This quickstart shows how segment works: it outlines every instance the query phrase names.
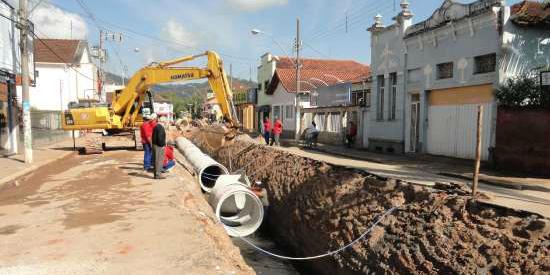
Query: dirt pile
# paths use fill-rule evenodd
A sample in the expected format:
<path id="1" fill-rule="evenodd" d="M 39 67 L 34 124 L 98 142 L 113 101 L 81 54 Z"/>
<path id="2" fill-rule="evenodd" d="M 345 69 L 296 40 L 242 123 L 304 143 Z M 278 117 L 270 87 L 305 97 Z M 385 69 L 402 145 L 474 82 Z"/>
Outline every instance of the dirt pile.
<path id="1" fill-rule="evenodd" d="M 281 241 L 290 246 L 297 256 L 313 256 L 337 249 L 358 237 L 385 211 L 395 206 L 402 206 L 376 227 L 368 237 L 342 253 L 332 257 L 307 263 L 308 267 L 320 274 L 386 273 L 391 274 L 541 274 L 550 272 L 550 221 L 538 215 L 495 206 L 473 201 L 467 195 L 468 190 L 462 186 L 438 186 L 430 188 L 374 176 L 362 171 L 336 166 L 291 154 L 242 139 L 218 148 L 209 145 L 202 135 L 195 135 L 192 139 L 206 152 L 228 167 L 231 161 L 232 170 L 244 169 L 250 178 L 266 183 L 271 204 L 268 215 L 269 225 Z"/>

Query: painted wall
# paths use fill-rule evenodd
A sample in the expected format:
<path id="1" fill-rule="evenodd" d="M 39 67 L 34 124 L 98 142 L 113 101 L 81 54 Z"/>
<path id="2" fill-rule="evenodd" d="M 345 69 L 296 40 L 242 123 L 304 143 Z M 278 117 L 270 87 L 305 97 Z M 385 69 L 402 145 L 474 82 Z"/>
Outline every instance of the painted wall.
<path id="1" fill-rule="evenodd" d="M 8 19 L 0 16 L 0 69 L 15 74 L 20 74 L 20 62 L 19 39 L 20 35 L 19 31 L 16 27 L 15 23 Z M 9 18 L 17 19 L 17 11 L 11 9 L 11 7 L 0 0 L 0 14 Z M 34 67 L 33 54 L 31 51 L 29 65 L 31 77 L 34 75 Z M 14 1 L 8 1 L 11 5 L 15 5 Z M 30 45 L 32 48 L 32 43 Z"/>
<path id="2" fill-rule="evenodd" d="M 284 130 L 290 132 L 294 132 L 296 128 L 294 106 L 295 98 L 295 94 L 287 92 L 281 84 L 279 84 L 276 89 L 273 95 L 267 100 L 264 103 L 271 106 L 271 119 L 273 120 L 278 115 L 283 123 Z M 310 104 L 309 100 L 309 96 L 303 94 L 300 98 L 300 106 L 303 108 L 309 108 Z M 286 117 L 284 109 L 287 108 L 292 108 L 292 117 Z M 280 113 L 276 114 L 275 111 L 279 106 Z"/>
<path id="3" fill-rule="evenodd" d="M 550 138 L 550 111 L 541 109 L 526 109 L 504 108 L 500 107 L 498 111 L 498 117 L 497 138 L 495 154 L 497 167 L 510 171 L 526 172 L 544 176 L 550 176 Z"/>
<path id="4" fill-rule="evenodd" d="M 398 147 L 403 143 L 404 139 L 403 135 L 404 121 L 404 75 L 403 70 L 405 66 L 404 59 L 403 35 L 406 25 L 392 25 L 379 32 L 372 32 L 371 52 L 372 50 L 371 64 L 372 74 L 371 105 L 368 116 L 367 137 L 371 146 L 376 147 L 378 141 L 385 143 L 393 143 Z M 390 119 L 391 106 L 390 95 L 391 89 L 390 74 L 396 73 L 397 77 L 397 86 L 395 119 Z M 385 81 L 383 115 L 381 118 L 377 115 L 379 111 L 379 77 L 384 77 Z"/>
<path id="5" fill-rule="evenodd" d="M 275 72 L 276 66 L 276 61 L 274 57 L 269 53 L 265 53 L 261 58 L 261 63 L 258 67 L 258 71 L 257 76 L 258 85 L 261 85 L 261 89 L 258 89 L 258 99 L 257 106 L 269 105 L 271 101 L 273 96 L 266 94 L 267 87 L 264 86 L 265 81 L 270 82 Z"/>
<path id="6" fill-rule="evenodd" d="M 498 12 L 492 11 L 469 18 L 465 18 L 431 31 L 405 38 L 405 44 L 407 48 L 407 67 L 406 71 L 407 85 L 406 101 L 405 138 L 405 151 L 409 152 L 410 134 L 411 94 L 419 94 L 420 102 L 419 140 L 421 152 L 426 152 L 428 147 L 428 128 L 430 123 L 428 113 L 428 96 L 430 90 L 445 89 L 455 87 L 462 87 L 486 84 L 497 85 L 497 72 L 481 74 L 474 74 L 474 57 L 493 53 L 497 53 L 497 61 L 500 47 L 500 36 L 497 30 Z M 453 78 L 437 80 L 437 64 L 453 61 Z M 494 130 L 495 104 L 490 104 L 490 109 L 485 110 L 485 115 L 491 119 L 487 120 L 493 125 L 484 133 L 489 136 L 490 146 L 494 146 Z"/>
<path id="7" fill-rule="evenodd" d="M 95 78 L 95 65 L 90 63 L 84 63 L 79 66 L 74 66 L 73 69 L 64 64 L 42 63 L 37 63 L 36 68 L 38 72 L 38 76 L 36 79 L 36 87 L 31 87 L 30 92 L 30 99 L 31 107 L 41 110 L 66 110 L 69 102 L 78 102 L 79 99 L 98 99 Z"/>
<path id="8" fill-rule="evenodd" d="M 550 44 L 543 45 L 539 42 L 550 37 L 550 31 L 544 28 L 524 27 L 518 26 L 510 20 L 510 9 L 508 6 L 505 11 L 504 20 L 504 29 L 502 51 L 501 59 L 499 65 L 499 69 L 500 81 L 504 81 L 507 78 L 522 74 L 531 72 L 533 68 L 544 66 L 550 66 Z"/>

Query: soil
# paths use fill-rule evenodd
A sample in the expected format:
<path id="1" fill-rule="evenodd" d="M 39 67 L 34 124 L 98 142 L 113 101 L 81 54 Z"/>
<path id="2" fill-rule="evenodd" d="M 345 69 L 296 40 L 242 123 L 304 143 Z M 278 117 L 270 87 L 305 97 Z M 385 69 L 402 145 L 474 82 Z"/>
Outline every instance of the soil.
<path id="1" fill-rule="evenodd" d="M 223 164 L 235 170 L 244 169 L 252 181 L 261 181 L 267 186 L 270 203 L 268 222 L 277 239 L 292 248 L 296 256 L 313 256 L 337 249 L 349 243 L 366 231 L 382 213 L 393 207 L 400 207 L 386 217 L 366 238 L 347 250 L 332 257 L 305 263 L 316 274 L 475 274 L 548 274 L 550 270 L 550 220 L 539 215 L 480 202 L 470 197 L 468 188 L 462 185 L 439 185 L 428 187 L 375 176 L 364 171 L 333 165 L 303 157 L 262 145 L 249 138 L 238 138 L 222 147 L 214 147 L 204 134 L 189 133 L 189 137 L 202 149 Z"/>

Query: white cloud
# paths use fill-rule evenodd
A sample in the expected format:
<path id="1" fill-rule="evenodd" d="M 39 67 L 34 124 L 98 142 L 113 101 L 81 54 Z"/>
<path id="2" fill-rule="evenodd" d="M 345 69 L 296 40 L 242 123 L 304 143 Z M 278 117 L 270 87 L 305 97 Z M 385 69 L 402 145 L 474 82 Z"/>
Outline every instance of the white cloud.
<path id="1" fill-rule="evenodd" d="M 176 21 L 170 18 L 164 25 L 161 30 L 160 34 L 162 39 L 168 41 L 174 41 L 174 49 L 189 48 L 195 48 L 198 44 L 197 37 L 193 33 L 188 31 L 183 25 Z"/>
<path id="2" fill-rule="evenodd" d="M 245 11 L 256 11 L 264 9 L 275 6 L 283 6 L 287 4 L 289 0 L 225 0 L 227 4 L 234 8 L 238 10 Z"/>
<path id="3" fill-rule="evenodd" d="M 76 14 L 65 11 L 51 5 L 43 4 L 36 8 L 31 15 L 30 19 L 34 24 L 35 29 L 38 36 L 46 36 L 47 38 L 62 39 L 86 39 L 88 31 L 86 23 L 83 18 Z"/>

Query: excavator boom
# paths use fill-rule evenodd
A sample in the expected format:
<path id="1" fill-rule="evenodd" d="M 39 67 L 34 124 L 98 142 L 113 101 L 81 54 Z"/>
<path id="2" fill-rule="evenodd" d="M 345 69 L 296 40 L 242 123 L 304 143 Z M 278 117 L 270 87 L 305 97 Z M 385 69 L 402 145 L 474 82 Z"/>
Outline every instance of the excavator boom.
<path id="1" fill-rule="evenodd" d="M 202 54 L 189 56 L 158 63 L 154 63 L 141 69 L 130 78 L 127 85 L 118 95 L 110 107 L 96 107 L 71 109 L 65 112 L 63 119 L 63 129 L 68 130 L 101 129 L 107 130 L 116 129 L 121 130 L 134 128 L 140 120 L 140 112 L 147 93 L 151 87 L 158 84 L 187 81 L 202 79 L 207 79 L 211 88 L 215 95 L 226 121 L 235 128 L 239 124 L 232 100 L 232 92 L 227 77 L 223 68 L 223 62 L 215 52 L 208 51 Z M 203 56 L 207 56 L 207 63 L 205 68 L 193 67 L 180 67 L 175 65 L 190 61 Z"/>

